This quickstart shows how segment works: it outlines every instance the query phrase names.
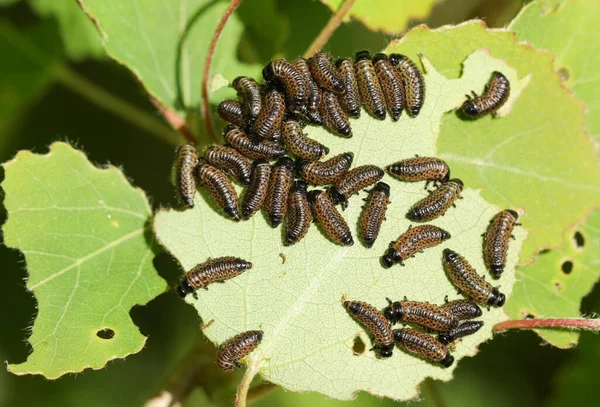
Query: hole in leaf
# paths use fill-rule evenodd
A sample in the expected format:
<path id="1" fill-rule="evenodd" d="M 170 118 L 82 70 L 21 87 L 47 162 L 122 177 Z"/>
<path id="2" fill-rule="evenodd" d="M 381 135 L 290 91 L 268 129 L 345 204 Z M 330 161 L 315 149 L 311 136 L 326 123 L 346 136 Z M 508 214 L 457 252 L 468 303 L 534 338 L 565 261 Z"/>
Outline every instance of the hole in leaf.
<path id="1" fill-rule="evenodd" d="M 557 281 L 557 282 L 554 283 L 554 286 L 557 291 L 561 291 L 563 287 L 561 283 Z"/>
<path id="2" fill-rule="evenodd" d="M 535 316 L 532 314 L 528 313 L 525 317 L 525 319 L 535 319 Z"/>
<path id="3" fill-rule="evenodd" d="M 569 71 L 566 68 L 562 67 L 564 68 L 560 68 L 558 71 L 559 74 L 564 81 L 568 81 L 570 77 Z"/>
<path id="4" fill-rule="evenodd" d="M 115 331 L 109 328 L 104 328 L 97 331 L 96 334 L 99 338 L 107 340 L 112 339 L 115 335 Z"/>
<path id="5" fill-rule="evenodd" d="M 550 249 L 542 249 L 544 250 L 540 250 L 538 253 L 538 255 L 542 255 L 546 254 L 550 252 Z"/>
<path id="6" fill-rule="evenodd" d="M 576 248 L 581 250 L 584 246 L 585 244 L 585 240 L 583 235 L 580 231 L 576 231 L 573 237 L 574 243 Z"/>
<path id="7" fill-rule="evenodd" d="M 563 262 L 561 266 L 562 271 L 566 274 L 570 274 L 572 271 L 574 266 L 572 261 L 568 260 L 564 262 Z"/>
<path id="8" fill-rule="evenodd" d="M 357 335 L 354 339 L 353 350 L 353 354 L 356 356 L 363 354 L 365 352 L 366 346 L 362 339 L 361 339 L 359 335 Z"/>

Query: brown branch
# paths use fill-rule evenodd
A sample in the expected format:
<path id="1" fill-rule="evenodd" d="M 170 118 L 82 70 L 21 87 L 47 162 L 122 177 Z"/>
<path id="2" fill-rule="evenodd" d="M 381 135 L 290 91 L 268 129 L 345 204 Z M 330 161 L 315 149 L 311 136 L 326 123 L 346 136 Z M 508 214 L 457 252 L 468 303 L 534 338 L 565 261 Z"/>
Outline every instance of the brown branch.
<path id="1" fill-rule="evenodd" d="M 309 58 L 322 49 L 331 37 L 355 2 L 355 0 L 345 0 L 339 9 L 331 18 L 327 24 L 318 35 L 305 53 L 304 56 L 305 58 Z"/>
<path id="2" fill-rule="evenodd" d="M 214 33 L 209 46 L 205 61 L 202 80 L 201 98 L 202 102 L 201 106 L 202 114 L 208 134 L 212 138 L 214 142 L 220 142 L 216 135 L 215 126 L 210 110 L 208 86 L 209 87 L 210 72 L 213 58 L 217 43 L 228 20 L 234 11 L 240 4 L 241 0 L 232 0 L 222 17 Z"/>
<path id="3" fill-rule="evenodd" d="M 497 324 L 493 327 L 494 333 L 501 333 L 511 329 L 542 329 L 546 328 L 553 329 L 564 329 L 585 330 L 600 331 L 600 319 L 570 318 L 560 319 L 562 318 L 551 318 L 549 319 L 536 319 L 514 320 L 505 321 Z"/>
<path id="4" fill-rule="evenodd" d="M 190 143 L 196 145 L 198 142 L 196 135 L 191 131 L 183 119 L 179 115 L 162 104 L 159 100 L 152 96 L 150 98 L 155 107 L 159 110 L 167 122 L 176 130 Z"/>

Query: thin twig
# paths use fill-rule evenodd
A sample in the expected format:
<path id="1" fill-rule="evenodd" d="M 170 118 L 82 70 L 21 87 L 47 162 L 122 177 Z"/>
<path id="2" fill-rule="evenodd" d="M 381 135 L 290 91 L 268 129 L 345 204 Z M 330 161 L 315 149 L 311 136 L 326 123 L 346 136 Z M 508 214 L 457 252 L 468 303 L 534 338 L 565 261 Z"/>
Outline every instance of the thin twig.
<path id="1" fill-rule="evenodd" d="M 551 318 L 549 319 L 537 319 L 511 320 L 502 322 L 495 325 L 493 329 L 495 333 L 500 333 L 512 329 L 542 329 L 546 328 L 553 329 L 562 329 L 585 330 L 600 331 L 600 319 L 570 318 Z"/>
<path id="2" fill-rule="evenodd" d="M 127 102 L 97 85 L 73 70 L 68 65 L 59 65 L 54 72 L 56 78 L 59 83 L 86 99 L 140 128 L 154 136 L 169 144 L 176 145 L 181 144 L 181 138 L 176 131 L 170 128 L 161 120 L 153 116 L 145 110 Z"/>
<path id="3" fill-rule="evenodd" d="M 222 17 L 214 33 L 209 46 L 205 61 L 202 80 L 202 86 L 201 95 L 202 102 L 201 106 L 202 114 L 208 134 L 212 138 L 214 142 L 220 142 L 216 136 L 215 125 L 210 110 L 208 86 L 209 88 L 210 73 L 212 62 L 216 46 L 226 23 L 234 11 L 240 4 L 241 0 L 232 0 Z"/>
<path id="4" fill-rule="evenodd" d="M 356 0 L 345 0 L 339 9 L 331 18 L 327 24 L 318 35 L 305 53 L 304 56 L 305 58 L 309 58 L 322 49 L 331 37 L 342 21 L 345 16 L 352 7 Z"/>
<path id="5" fill-rule="evenodd" d="M 196 135 L 191 131 L 183 119 L 179 115 L 162 104 L 159 100 L 152 96 L 150 96 L 150 99 L 155 106 L 161 113 L 167 122 L 176 130 L 190 143 L 196 145 L 198 142 Z"/>
<path id="6" fill-rule="evenodd" d="M 248 395 L 248 391 L 251 383 L 253 379 L 257 372 L 256 367 L 252 364 L 248 365 L 247 369 L 240 383 L 236 394 L 236 398 L 234 406 L 237 407 L 246 407 L 247 403 Z"/>

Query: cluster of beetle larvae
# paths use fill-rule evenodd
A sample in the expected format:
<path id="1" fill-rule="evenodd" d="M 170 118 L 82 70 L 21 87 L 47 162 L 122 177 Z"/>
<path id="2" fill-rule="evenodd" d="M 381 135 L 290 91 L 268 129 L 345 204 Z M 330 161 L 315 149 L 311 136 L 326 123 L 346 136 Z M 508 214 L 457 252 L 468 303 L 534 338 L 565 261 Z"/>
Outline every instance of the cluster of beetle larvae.
<path id="1" fill-rule="evenodd" d="M 237 90 L 239 100 L 226 100 L 218 105 L 218 115 L 230 124 L 222 132 L 227 145 L 207 147 L 202 159 L 192 145 L 183 145 L 178 149 L 174 169 L 177 194 L 182 204 L 192 208 L 197 186 L 206 187 L 221 211 L 232 220 L 248 219 L 262 208 L 271 226 L 276 227 L 284 221 L 284 245 L 294 245 L 305 236 L 314 217 L 325 235 L 336 244 L 348 246 L 355 244 L 350 229 L 335 205 L 347 205 L 350 197 L 373 184 L 360 219 L 358 235 L 363 244 L 370 248 L 376 240 L 389 203 L 390 185 L 380 182 L 385 170 L 373 165 L 365 165 L 350 169 L 354 155 L 350 151 L 321 162 L 330 151 L 327 147 L 305 135 L 302 128 L 307 124 L 323 125 L 333 133 L 345 137 L 353 137 L 349 117 L 360 117 L 362 106 L 374 119 L 385 120 L 387 110 L 395 122 L 405 109 L 410 118 L 418 115 L 425 100 L 425 81 L 416 64 L 404 55 L 379 53 L 371 57 L 367 50 L 356 53 L 355 60 L 340 59 L 334 63 L 330 55 L 320 52 L 309 59 L 299 58 L 291 62 L 284 59 L 273 60 L 263 69 L 264 85 L 246 77 L 238 77 L 230 85 Z M 477 331 L 484 324 L 479 321 L 458 322 L 481 316 L 481 310 L 476 304 L 503 306 L 505 296 L 481 277 L 460 254 L 446 248 L 443 252 L 443 267 L 451 282 L 469 299 L 450 301 L 440 306 L 416 301 L 389 301 L 390 305 L 382 311 L 364 302 L 343 300 L 344 307 L 372 336 L 376 353 L 381 357 L 390 357 L 395 344 L 410 353 L 446 367 L 454 362 L 446 346 L 459 338 Z M 430 195 L 414 204 L 405 216 L 413 222 L 428 222 L 442 216 L 460 196 L 464 183 L 458 179 L 450 179 L 450 169 L 444 161 L 431 157 L 412 157 L 389 165 L 386 169 L 391 176 L 405 182 L 428 181 L 437 187 Z M 450 238 L 450 233 L 434 225 L 420 225 L 409 229 L 391 245 L 380 261 L 385 268 L 400 264 L 424 249 L 438 245 Z M 236 257 L 223 257 L 208 260 L 189 271 L 177 290 L 182 298 L 214 282 L 223 282 L 251 268 L 252 263 Z M 499 278 L 505 264 L 509 238 L 518 216 L 513 210 L 506 210 L 493 217 L 484 241 L 484 260 L 494 278 Z M 468 97 L 460 111 L 464 115 L 473 119 L 494 112 L 508 99 L 510 87 L 505 75 L 495 71 L 482 96 Z M 259 345 L 263 335 L 262 331 L 246 331 L 234 337 L 221 346 L 217 363 L 222 369 L 229 370 Z M 241 205 L 229 176 L 246 187 Z M 416 325 L 423 329 L 407 328 L 392 330 L 391 325 L 397 322 Z M 308 191 L 307 184 L 328 187 Z M 436 339 L 425 331 L 440 333 Z"/>

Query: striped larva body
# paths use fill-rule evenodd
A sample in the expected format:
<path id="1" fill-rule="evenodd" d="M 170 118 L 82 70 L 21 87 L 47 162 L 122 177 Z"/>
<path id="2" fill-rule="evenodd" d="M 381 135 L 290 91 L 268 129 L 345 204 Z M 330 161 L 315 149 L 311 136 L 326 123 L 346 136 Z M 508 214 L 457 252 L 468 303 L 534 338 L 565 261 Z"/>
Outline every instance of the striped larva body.
<path id="1" fill-rule="evenodd" d="M 242 107 L 241 103 L 235 100 L 227 100 L 220 102 L 217 108 L 217 112 L 220 118 L 225 121 L 244 129 L 247 127 L 247 121 L 243 113 Z"/>
<path id="2" fill-rule="evenodd" d="M 518 213 L 512 210 L 504 210 L 499 213 L 492 219 L 484 236 L 484 261 L 486 266 L 494 279 L 498 279 L 504 270 L 507 257 L 509 240 L 510 240 L 514 226 L 517 225 Z"/>
<path id="3" fill-rule="evenodd" d="M 321 190 L 313 190 L 308 193 L 308 198 L 312 211 L 317 222 L 321 227 L 326 236 L 335 243 L 345 246 L 352 246 L 354 242 L 349 228 L 347 223 L 336 208 L 328 194 Z"/>
<path id="4" fill-rule="evenodd" d="M 440 307 L 448 311 L 453 315 L 459 320 L 466 320 L 476 318 L 482 316 L 482 311 L 480 307 L 472 301 L 464 299 L 460 299 L 447 302 Z"/>
<path id="5" fill-rule="evenodd" d="M 280 128 L 286 112 L 286 105 L 283 95 L 273 88 L 266 90 L 263 94 L 262 107 L 257 118 L 254 123 L 252 131 L 254 136 L 263 139 L 270 139 L 278 130 Z"/>
<path id="6" fill-rule="evenodd" d="M 182 298 L 191 293 L 195 293 L 195 291 L 202 288 L 206 289 L 209 284 L 217 282 L 221 282 L 236 277 L 252 267 L 252 263 L 242 259 L 230 256 L 225 257 L 214 258 L 196 266 L 186 273 L 184 280 L 177 288 L 178 295 Z"/>
<path id="7" fill-rule="evenodd" d="M 335 183 L 328 191 L 330 194 L 335 204 L 341 203 L 346 205 L 349 198 L 360 191 L 374 184 L 383 178 L 384 172 L 382 169 L 374 165 L 363 165 L 350 170 L 339 179 Z"/>
<path id="8" fill-rule="evenodd" d="M 459 254 L 447 248 L 443 252 L 443 268 L 451 282 L 455 285 L 457 289 L 467 297 L 478 303 L 490 306 L 502 307 L 505 302 L 505 295 L 499 292 L 497 287 L 494 287 L 481 276 L 477 274 L 475 269 L 470 265 L 466 259 Z"/>
<path id="9" fill-rule="evenodd" d="M 271 171 L 270 179 L 266 197 L 263 206 L 269 220 L 271 227 L 277 227 L 283 220 L 286 214 L 288 206 L 288 197 L 293 181 L 293 176 L 294 164 L 293 160 L 287 157 L 282 157 L 276 162 Z"/>
<path id="10" fill-rule="evenodd" d="M 449 181 L 450 171 L 448 164 L 443 160 L 433 157 L 421 157 L 417 156 L 412 158 L 407 159 L 396 162 L 390 165 L 386 168 L 389 174 L 402 181 L 409 182 L 427 181 L 426 187 L 431 182 L 440 183 Z"/>
<path id="11" fill-rule="evenodd" d="M 257 141 L 248 136 L 244 131 L 237 127 L 232 125 L 225 127 L 223 136 L 226 142 L 242 154 L 251 159 L 269 159 L 281 156 L 285 154 L 286 150 L 277 143 L 269 140 L 265 140 Z"/>
<path id="12" fill-rule="evenodd" d="M 309 138 L 305 135 L 301 126 L 297 121 L 289 120 L 283 123 L 282 133 L 283 142 L 289 152 L 300 158 L 311 161 L 315 161 L 321 159 L 330 152 L 328 148 L 315 140 Z"/>
<path id="13" fill-rule="evenodd" d="M 353 160 L 353 153 L 347 152 L 333 157 L 326 161 L 311 161 L 299 160 L 297 164 L 298 171 L 304 180 L 313 185 L 327 185 L 335 183 L 338 180 L 347 172 L 351 165 Z"/>
<path id="14" fill-rule="evenodd" d="M 454 361 L 454 357 L 449 352 L 446 346 L 431 336 L 419 330 L 412 328 L 393 329 L 394 340 L 399 347 L 409 353 L 422 358 L 430 362 L 439 364 L 446 368 L 452 365 Z"/>
<path id="15" fill-rule="evenodd" d="M 197 151 L 194 146 L 188 144 L 184 144 L 177 149 L 175 161 L 173 165 L 173 178 L 179 202 L 191 208 L 194 206 L 194 197 L 197 184 L 194 172 L 199 160 Z"/>
<path id="16" fill-rule="evenodd" d="M 240 367 L 239 361 L 256 349 L 262 340 L 263 336 L 263 332 L 259 330 L 252 330 L 241 333 L 235 336 L 222 345 L 220 346 L 217 358 L 217 364 L 220 369 L 227 371 L 231 371 L 235 366 Z"/>
<path id="17" fill-rule="evenodd" d="M 258 116 L 262 106 L 261 88 L 255 80 L 247 77 L 237 77 L 232 83 L 232 87 L 236 90 L 238 95 L 242 100 L 242 111 L 248 122 L 248 126 L 250 129 Z"/>
<path id="18" fill-rule="evenodd" d="M 336 62 L 336 66 L 344 82 L 346 88 L 346 92 L 338 96 L 340 104 L 349 116 L 356 118 L 360 117 L 361 105 L 361 100 L 354 64 L 350 59 L 340 59 Z"/>
<path id="19" fill-rule="evenodd" d="M 388 268 L 397 262 L 404 266 L 404 261 L 427 248 L 431 248 L 440 244 L 451 237 L 450 233 L 434 225 L 421 225 L 414 227 L 410 226 L 407 231 L 403 234 L 395 241 L 390 243 L 390 246 L 387 252 L 382 258 L 382 263 L 384 267 Z"/>
<path id="20" fill-rule="evenodd" d="M 285 225 L 285 232 L 284 245 L 289 246 L 299 242 L 307 233 L 312 221 L 311 211 L 307 196 L 307 184 L 301 181 L 295 181 L 289 194 L 288 201 L 288 207 Z"/>
<path id="21" fill-rule="evenodd" d="M 352 137 L 352 131 L 348 116 L 345 111 L 341 106 L 337 95 L 332 92 L 324 91 L 322 95 L 321 103 L 319 107 L 319 113 L 325 126 L 334 133 L 348 138 Z"/>
<path id="22" fill-rule="evenodd" d="M 263 70 L 263 76 L 266 82 L 281 86 L 285 92 L 289 107 L 294 110 L 306 105 L 309 92 L 303 76 L 293 64 L 285 59 L 277 59 L 268 63 Z"/>
<path id="23" fill-rule="evenodd" d="M 405 108 L 409 116 L 414 117 L 418 115 L 424 103 L 426 88 L 424 78 L 417 66 L 412 60 L 404 55 L 396 54 L 392 54 L 388 57 L 390 62 L 395 68 L 398 73 L 403 85 L 405 101 Z"/>
<path id="24" fill-rule="evenodd" d="M 200 162 L 196 170 L 197 178 L 199 185 L 206 186 L 210 194 L 222 212 L 235 221 L 240 221 L 240 215 L 238 205 L 238 197 L 232 183 L 224 172 L 213 166 L 204 162 Z"/>
<path id="25" fill-rule="evenodd" d="M 313 78 L 311 74 L 308 62 L 305 58 L 298 58 L 293 61 L 295 68 L 299 71 L 303 78 L 305 82 L 308 92 L 307 102 L 306 105 L 308 109 L 313 111 L 317 110 L 320 103 L 321 97 L 321 91 L 317 83 Z"/>
<path id="26" fill-rule="evenodd" d="M 427 196 L 413 205 L 409 210 L 406 216 L 409 220 L 416 222 L 427 222 L 435 219 L 443 215 L 454 203 L 460 196 L 464 185 L 462 181 L 458 179 L 451 179 L 441 185 Z"/>
<path id="27" fill-rule="evenodd" d="M 360 218 L 358 232 L 360 238 L 365 246 L 369 248 L 372 247 L 379 233 L 382 224 L 385 218 L 387 207 L 389 203 L 390 189 L 389 185 L 380 181 L 370 192 L 367 201 Z"/>
<path id="28" fill-rule="evenodd" d="M 447 332 L 440 333 L 438 336 L 438 341 L 443 344 L 447 345 L 463 337 L 474 334 L 476 332 L 485 324 L 481 321 L 465 321 L 460 324 Z"/>
<path id="29" fill-rule="evenodd" d="M 473 91 L 473 98 L 467 95 L 468 100 L 463 103 L 461 109 L 464 114 L 471 118 L 478 118 L 497 111 L 507 100 L 510 94 L 510 84 L 507 78 L 501 73 L 495 70 L 482 95 L 478 97 Z"/>
<path id="30" fill-rule="evenodd" d="M 407 324 L 413 324 L 431 330 L 439 332 L 446 332 L 456 327 L 458 323 L 458 319 L 450 312 L 437 305 L 424 302 L 406 300 L 393 302 L 388 298 L 389 305 L 383 311 L 386 318 L 393 324 L 400 322 Z"/>
<path id="31" fill-rule="evenodd" d="M 394 339 L 390 323 L 378 309 L 371 305 L 364 302 L 356 301 L 350 301 L 346 300 L 343 304 L 346 309 L 360 325 L 362 325 L 372 338 L 374 343 L 373 350 L 383 358 L 391 357 L 394 347 Z"/>
<path id="32" fill-rule="evenodd" d="M 243 185 L 247 185 L 250 183 L 251 173 L 251 164 L 250 160 L 234 149 L 226 146 L 210 146 L 205 152 L 205 160 L 210 164 L 218 168 L 227 173 L 229 173 Z"/>
<path id="33" fill-rule="evenodd" d="M 355 61 L 355 69 L 360 96 L 365 109 L 369 114 L 377 119 L 382 120 L 386 119 L 386 107 L 384 94 L 380 83 L 377 77 L 372 61 L 371 57 L 368 51 L 361 51 L 356 54 Z"/>
<path id="34" fill-rule="evenodd" d="M 386 55 L 382 53 L 377 53 L 373 58 L 373 65 L 382 88 L 388 110 L 393 121 L 397 121 L 401 115 L 404 108 L 404 92 L 402 82 L 397 72 L 390 63 Z"/>
<path id="35" fill-rule="evenodd" d="M 325 90 L 337 94 L 343 94 L 346 90 L 345 84 L 333 61 L 332 57 L 328 54 L 323 52 L 317 52 L 314 56 L 309 59 L 309 65 L 312 76 L 319 86 Z"/>
<path id="36" fill-rule="evenodd" d="M 251 180 L 250 184 L 246 190 L 242 204 L 242 217 L 246 220 L 256 213 L 262 206 L 267 195 L 267 190 L 269 185 L 271 170 L 271 166 L 268 161 L 262 159 L 253 161 L 252 168 Z"/>

